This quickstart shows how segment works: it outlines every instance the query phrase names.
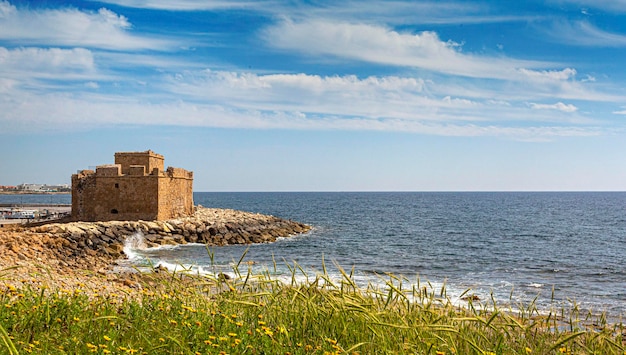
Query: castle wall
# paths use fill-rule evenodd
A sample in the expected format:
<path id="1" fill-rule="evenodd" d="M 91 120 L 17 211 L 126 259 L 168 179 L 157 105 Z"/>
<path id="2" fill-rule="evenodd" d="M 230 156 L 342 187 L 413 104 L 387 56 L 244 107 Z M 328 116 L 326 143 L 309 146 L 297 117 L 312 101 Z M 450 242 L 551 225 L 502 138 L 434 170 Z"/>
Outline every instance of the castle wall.
<path id="1" fill-rule="evenodd" d="M 106 221 L 111 220 L 152 220 L 157 219 L 159 206 L 158 205 L 158 176 L 138 176 L 124 175 L 122 176 L 98 176 L 96 181 L 95 206 L 94 210 L 96 218 L 94 220 Z"/>
<path id="2" fill-rule="evenodd" d="M 159 213 L 157 219 L 162 220 L 191 215 L 194 211 L 193 198 L 193 191 L 192 187 L 193 181 L 193 173 L 179 168 L 173 168 L 169 167 L 167 171 L 159 179 Z"/>
<path id="3" fill-rule="evenodd" d="M 73 220 L 87 220 L 91 221 L 95 220 L 95 210 L 94 212 L 95 204 L 91 201 L 95 201 L 96 182 L 95 171 L 91 170 L 84 170 L 76 174 L 72 175 L 72 209 L 71 211 Z"/>
<path id="4" fill-rule="evenodd" d="M 116 164 L 98 166 L 96 171 L 85 170 L 72 176 L 72 215 L 74 220 L 89 221 L 133 220 L 164 220 L 192 215 L 194 211 L 193 200 L 193 173 L 184 169 L 168 167 L 167 171 L 163 171 L 163 156 L 148 151 L 136 153 L 115 153 Z"/>

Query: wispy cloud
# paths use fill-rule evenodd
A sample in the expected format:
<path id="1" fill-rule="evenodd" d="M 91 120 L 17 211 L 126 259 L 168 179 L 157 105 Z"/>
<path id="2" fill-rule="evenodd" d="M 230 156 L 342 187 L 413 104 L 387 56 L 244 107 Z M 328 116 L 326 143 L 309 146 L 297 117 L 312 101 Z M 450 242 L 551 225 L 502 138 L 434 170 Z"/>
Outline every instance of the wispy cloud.
<path id="1" fill-rule="evenodd" d="M 572 104 L 561 104 L 531 107 L 527 102 L 553 97 L 536 92 L 529 88 L 494 91 L 460 88 L 423 79 L 391 76 L 359 78 L 355 76 L 323 76 L 300 74 L 261 74 L 206 70 L 198 72 L 187 72 L 170 77 L 168 84 L 162 86 L 179 97 L 195 102 L 214 102 L 241 109 L 254 110 L 298 111 L 316 115 L 329 115 L 368 119 L 384 119 L 388 118 L 417 121 L 460 122 L 472 122 L 483 125 L 491 122 L 496 125 L 507 125 L 511 122 L 521 122 L 526 121 L 590 125 L 595 121 L 573 113 L 578 109 Z M 537 108 L 545 108 L 540 113 Z"/>
<path id="2" fill-rule="evenodd" d="M 234 9 L 254 11 L 273 16 L 288 16 L 292 18 L 302 19 L 321 18 L 329 20 L 348 19 L 362 23 L 411 24 L 474 24 L 533 21 L 543 17 L 535 15 L 494 15 L 489 7 L 485 4 L 472 3 L 461 1 L 417 1 L 395 0 L 382 2 L 374 0 L 362 0 L 299 2 L 286 3 L 278 0 L 259 0 L 255 1 L 239 0 L 226 1 L 194 0 L 105 0 L 101 2 L 127 7 L 175 11 L 209 11 Z"/>
<path id="3" fill-rule="evenodd" d="M 545 104 L 531 103 L 529 104 L 532 109 L 539 110 L 556 110 L 564 112 L 575 112 L 579 109 L 574 105 L 570 104 L 565 104 L 561 102 L 559 102 L 555 104 Z"/>
<path id="4" fill-rule="evenodd" d="M 585 136 L 601 134 L 605 130 L 597 127 L 580 127 L 569 125 L 506 126 L 494 124 L 481 125 L 474 123 L 436 121 L 432 120 L 428 121 L 390 117 L 378 118 L 307 113 L 298 111 L 289 111 L 240 109 L 217 104 L 198 103 L 194 104 L 180 101 L 157 104 L 152 104 L 122 97 L 101 97 L 93 95 L 83 98 L 59 94 L 51 94 L 33 97 L 29 93 L 18 98 L 4 95 L 0 100 L 4 111 L 0 122 L 5 129 L 15 132 L 32 132 L 34 125 L 40 129 L 60 129 L 79 130 L 112 125 L 165 125 L 259 129 L 337 130 L 401 131 L 423 134 L 449 136 L 484 136 L 505 137 L 521 140 L 544 141 L 565 136 Z"/>
<path id="5" fill-rule="evenodd" d="M 441 40 L 436 32 L 426 31 L 415 34 L 403 33 L 381 26 L 340 22 L 330 22 L 322 20 L 293 21 L 288 19 L 266 29 L 263 33 L 263 37 L 268 44 L 280 49 L 292 50 L 315 55 L 327 55 L 373 63 L 420 68 L 447 74 L 478 78 L 491 78 L 504 79 L 514 77 L 520 68 L 527 68 L 553 66 L 554 64 L 495 57 L 484 57 L 462 53 L 459 49 L 460 44 L 450 41 Z"/>
<path id="6" fill-rule="evenodd" d="M 460 24 L 476 24 L 522 22 L 537 20 L 540 16 L 512 15 L 494 15 L 492 9 L 484 3 L 461 1 L 404 1 L 400 0 L 390 1 L 363 0 L 353 1 L 335 1 L 317 2 L 310 4 L 302 3 L 298 6 L 287 9 L 280 8 L 275 13 L 301 20 L 310 19 L 325 19 L 329 21 L 349 21 L 367 24 L 391 24 L 398 25 L 419 23 L 423 25 Z"/>
<path id="7" fill-rule="evenodd" d="M 50 9 L 21 8 L 0 0 L 0 40 L 4 41 L 0 51 L 0 124 L 17 129 L 56 127 L 91 128 L 106 125 L 170 125 L 264 129 L 368 130 L 415 132 L 425 134 L 464 136 L 501 136 L 525 140 L 543 140 L 559 136 L 601 134 L 607 128 L 585 115 L 585 105 L 590 101 L 624 102 L 622 98 L 592 90 L 603 84 L 577 79 L 578 70 L 560 64 L 464 52 L 462 44 L 442 38 L 434 31 L 401 31 L 387 25 L 316 18 L 282 19 L 259 32 L 264 40 L 258 48 L 266 51 L 269 44 L 272 54 L 284 51 L 291 56 L 299 54 L 309 62 L 333 58 L 349 63 L 360 62 L 396 75 L 358 75 L 350 71 L 339 72 L 335 75 L 319 75 L 315 65 L 300 67 L 289 72 L 283 68 L 264 68 L 257 72 L 226 63 L 227 70 L 206 62 L 206 57 L 190 55 L 167 39 L 142 35 L 143 31 L 135 31 L 129 18 L 104 8 L 97 11 L 85 11 L 72 8 Z M 245 2 L 234 3 L 189 1 L 183 2 L 112 0 L 117 5 L 143 7 L 171 6 L 178 10 L 200 7 L 247 6 Z M 457 3 L 446 3 L 460 14 L 479 10 L 464 8 Z M 344 11 L 354 11 L 355 3 L 348 3 Z M 376 7 L 376 3 L 368 2 L 363 6 Z M 34 20 L 42 26 L 29 26 Z M 327 9 L 336 7 L 328 2 Z"/>
<path id="8" fill-rule="evenodd" d="M 626 12 L 626 2 L 622 0 L 550 0 L 550 2 L 558 4 L 572 4 L 578 6 L 582 8 L 590 9 L 598 9 L 608 11 Z"/>
<path id="9" fill-rule="evenodd" d="M 448 76 L 462 77 L 469 80 L 484 79 L 493 80 L 487 85 L 481 84 L 478 91 L 487 94 L 486 88 L 505 88 L 510 91 L 509 96 L 521 95 L 532 96 L 542 95 L 562 99 L 613 101 L 623 99 L 592 90 L 591 81 L 585 79 L 581 81 L 576 80 L 577 70 L 573 68 L 556 69 L 561 64 L 547 62 L 522 60 L 498 56 L 488 56 L 463 53 L 461 44 L 450 41 L 443 41 L 436 32 L 402 33 L 377 25 L 328 22 L 319 20 L 297 21 L 285 20 L 265 30 L 262 36 L 269 45 L 280 49 L 299 52 L 304 56 L 310 56 L 309 61 L 316 57 L 323 60 L 331 56 L 348 62 L 356 60 L 386 66 L 390 65 L 440 74 L 443 78 L 442 82 L 453 81 Z M 490 94 L 500 96 L 505 94 L 492 91 Z M 519 83 L 511 88 L 507 83 Z"/>
<path id="10" fill-rule="evenodd" d="M 228 0 L 145 0 L 105 0 L 100 2 L 114 4 L 126 7 L 165 10 L 182 11 L 205 10 L 242 9 L 255 9 L 267 7 L 278 3 L 275 1 Z"/>
<path id="11" fill-rule="evenodd" d="M 160 86 L 166 99 L 157 100 L 141 95 L 125 96 L 107 93 L 97 82 L 86 81 L 83 85 L 90 90 L 79 93 L 58 93 L 36 94 L 21 89 L 6 81 L 0 81 L 0 90 L 4 91 L 0 101 L 3 111 L 0 121 L 3 127 L 18 131 L 32 130 L 33 126 L 43 129 L 66 127 L 73 129 L 85 129 L 110 125 L 167 125 L 258 129 L 341 130 L 397 131 L 450 136 L 496 136 L 522 140 L 550 140 L 560 136 L 599 135 L 608 128 L 597 127 L 594 122 L 581 122 L 579 117 L 562 117 L 550 112 L 556 110 L 539 110 L 526 104 L 488 99 L 475 100 L 432 93 L 433 83 L 418 79 L 395 77 L 369 77 L 362 79 L 352 76 L 323 76 L 300 74 L 278 74 L 270 75 L 206 70 L 169 76 Z M 557 113 L 560 106 L 555 104 Z"/>
<path id="12" fill-rule="evenodd" d="M 541 71 L 529 70 L 523 68 L 519 70 L 520 73 L 534 81 L 537 81 L 543 83 L 552 82 L 556 82 L 565 81 L 573 78 L 577 74 L 576 70 L 571 68 L 567 68 L 562 70 L 554 70 L 546 71 L 548 70 Z"/>
<path id="13" fill-rule="evenodd" d="M 8 49 L 0 46 L 0 72 L 5 76 L 20 76 L 27 72 L 32 73 L 37 76 L 48 74 L 53 75 L 59 72 L 66 74 L 69 72 L 89 72 L 94 70 L 94 58 L 92 52 L 86 49 L 80 48 L 69 49 L 51 48 L 22 48 Z"/>
<path id="14" fill-rule="evenodd" d="M 61 46 L 97 48 L 112 50 L 162 50 L 178 46 L 175 41 L 147 37 L 132 34 L 132 25 L 126 17 L 115 13 L 105 8 L 101 8 L 97 12 L 83 11 L 73 8 L 57 9 L 41 9 L 19 8 L 6 1 L 0 1 L 0 40 L 22 46 L 26 45 Z"/>
<path id="15" fill-rule="evenodd" d="M 626 35 L 607 31 L 601 29 L 587 21 L 557 21 L 546 33 L 552 40 L 563 44 L 567 44 L 573 46 L 598 47 L 626 47 Z"/>

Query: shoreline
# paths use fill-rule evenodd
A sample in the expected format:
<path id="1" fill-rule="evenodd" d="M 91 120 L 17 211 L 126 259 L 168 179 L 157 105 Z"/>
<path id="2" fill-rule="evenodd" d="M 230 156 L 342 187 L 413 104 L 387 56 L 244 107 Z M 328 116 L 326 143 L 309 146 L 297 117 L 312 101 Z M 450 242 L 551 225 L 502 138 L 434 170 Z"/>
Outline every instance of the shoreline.
<path id="1" fill-rule="evenodd" d="M 52 223 L 31 227 L 22 225 L 6 226 L 0 230 L 0 286 L 9 287 L 29 286 L 39 289 L 46 288 L 60 290 L 87 290 L 103 293 L 119 292 L 121 286 L 129 295 L 140 291 L 140 280 L 146 276 L 135 272 L 119 272 L 118 263 L 126 258 L 123 250 L 125 239 L 140 230 L 150 247 L 201 242 L 212 245 L 248 244 L 273 242 L 280 237 L 288 237 L 307 232 L 312 228 L 304 224 L 267 215 L 224 209 L 210 209 L 198 205 L 193 216 L 165 221 L 125 221 Z"/>
<path id="2" fill-rule="evenodd" d="M 0 195 L 71 195 L 71 191 L 63 192 L 57 192 L 49 191 L 51 192 L 43 191 L 39 192 L 35 191 L 0 191 Z"/>

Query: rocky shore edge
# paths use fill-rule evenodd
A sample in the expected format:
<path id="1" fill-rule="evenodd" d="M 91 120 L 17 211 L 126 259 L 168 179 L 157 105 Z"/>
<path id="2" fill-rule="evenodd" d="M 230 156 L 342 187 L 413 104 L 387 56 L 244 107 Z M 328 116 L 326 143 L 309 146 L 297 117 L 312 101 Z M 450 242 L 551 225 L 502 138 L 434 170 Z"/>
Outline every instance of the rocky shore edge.
<path id="1" fill-rule="evenodd" d="M 17 227 L 0 230 L 0 283 L 11 284 L 26 282 L 33 286 L 51 286 L 73 288 L 88 284 L 93 288 L 107 288 L 101 282 L 118 281 L 128 286 L 133 286 L 137 277 L 115 275 L 111 272 L 116 261 L 124 257 L 124 245 L 126 238 L 136 233 L 142 233 L 148 247 L 193 243 L 201 243 L 217 246 L 235 244 L 245 244 L 273 242 L 282 237 L 288 237 L 308 232 L 312 228 L 305 224 L 268 215 L 225 209 L 216 209 L 197 206 L 194 216 L 163 221 L 121 221 L 53 223 L 32 227 Z"/>

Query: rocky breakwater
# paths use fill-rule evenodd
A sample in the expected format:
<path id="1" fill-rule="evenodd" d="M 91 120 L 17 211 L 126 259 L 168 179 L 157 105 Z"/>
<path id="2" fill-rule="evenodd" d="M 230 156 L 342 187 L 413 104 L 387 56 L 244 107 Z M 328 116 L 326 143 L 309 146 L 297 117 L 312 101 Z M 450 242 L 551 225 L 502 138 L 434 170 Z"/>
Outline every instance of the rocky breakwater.
<path id="1" fill-rule="evenodd" d="M 73 259 L 112 259 L 122 258 L 125 238 L 138 233 L 142 235 L 148 247 L 193 243 L 204 243 L 212 245 L 244 244 L 273 242 L 280 237 L 287 237 L 306 232 L 310 229 L 308 225 L 271 216 L 232 210 L 203 208 L 199 206 L 193 216 L 165 221 L 121 221 L 54 223 L 31 228 L 25 231 L 30 237 L 40 240 L 41 248 L 48 248 L 47 253 L 54 254 L 62 265 Z"/>

